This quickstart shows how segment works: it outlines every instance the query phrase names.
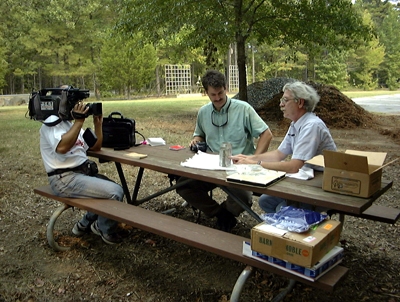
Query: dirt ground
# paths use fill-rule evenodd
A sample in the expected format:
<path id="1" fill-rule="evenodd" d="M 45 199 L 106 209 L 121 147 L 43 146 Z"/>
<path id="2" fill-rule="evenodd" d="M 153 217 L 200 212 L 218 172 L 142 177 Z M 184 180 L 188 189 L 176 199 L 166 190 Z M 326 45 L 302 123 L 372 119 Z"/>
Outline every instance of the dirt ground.
<path id="1" fill-rule="evenodd" d="M 126 226 L 132 233 L 121 245 L 109 246 L 102 242 L 100 238 L 93 234 L 78 238 L 73 236 L 71 229 L 84 212 L 68 210 L 60 218 L 56 226 L 58 242 L 72 247 L 67 252 L 55 252 L 47 245 L 46 228 L 51 213 L 59 206 L 57 202 L 36 196 L 32 192 L 34 186 L 45 184 L 46 180 L 40 163 L 34 168 L 2 157 L 1 163 L 0 253 L 0 301 L 199 301 L 229 301 L 232 288 L 244 265 Z M 400 224 L 391 225 L 347 216 L 340 243 L 345 250 L 343 265 L 349 268 L 349 274 L 335 292 L 331 294 L 297 283 L 293 291 L 283 301 L 382 301 L 391 302 L 400 301 Z M 328 109 L 326 119 L 339 150 L 352 149 L 388 152 L 387 162 L 400 156 L 399 143 L 400 116 L 377 116 L 366 113 L 349 100 L 345 100 L 338 110 Z M 286 279 L 264 272 L 257 271 L 248 281 L 241 296 L 242 301 L 270 301 L 287 283 Z M 177 208 L 172 215 L 194 221 L 192 210 L 181 206 L 183 200 L 172 192 L 141 205 L 156 211 Z M 393 187 L 375 203 L 400 208 L 399 176 L 400 172 L 400 160 L 384 169 L 383 178 L 393 180 Z M 168 184 L 168 178 L 161 173 L 145 172 L 142 196 Z M 278 117 L 273 119 L 270 114 L 266 119 L 275 135 L 273 149 L 277 147 L 288 125 Z M 255 221 L 248 214 L 242 214 L 233 232 L 247 237 Z M 112 164 L 100 164 L 100 171 L 116 180 L 117 175 Z M 124 167 L 129 182 L 133 182 L 137 168 Z M 331 105 L 323 98 L 317 112 L 323 117 L 323 110 Z M 203 216 L 199 223 L 213 227 L 215 221 Z M 253 209 L 261 213 L 255 197 Z M 333 113 L 348 115 L 343 119 Z M 216 191 L 216 198 L 222 198 L 222 194 Z M 16 149 L 17 154 L 27 151 Z M 332 94 L 328 99 L 336 100 Z"/>

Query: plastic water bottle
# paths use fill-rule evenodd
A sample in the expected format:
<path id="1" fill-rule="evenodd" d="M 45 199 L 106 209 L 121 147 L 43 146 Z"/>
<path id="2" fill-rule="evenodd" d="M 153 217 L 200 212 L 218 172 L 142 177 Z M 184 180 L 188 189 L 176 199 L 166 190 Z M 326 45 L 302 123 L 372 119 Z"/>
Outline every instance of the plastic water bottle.
<path id="1" fill-rule="evenodd" d="M 231 166 L 232 162 L 231 158 L 230 158 L 232 155 L 232 145 L 228 142 L 224 142 L 223 144 L 222 142 L 219 152 L 219 166 L 223 167 L 227 167 Z"/>

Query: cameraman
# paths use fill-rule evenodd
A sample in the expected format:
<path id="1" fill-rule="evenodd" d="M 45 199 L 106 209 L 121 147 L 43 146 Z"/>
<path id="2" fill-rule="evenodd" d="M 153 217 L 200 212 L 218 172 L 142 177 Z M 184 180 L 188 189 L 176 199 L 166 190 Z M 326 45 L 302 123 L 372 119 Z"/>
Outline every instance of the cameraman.
<path id="1" fill-rule="evenodd" d="M 74 105 L 71 114 L 74 119 L 74 123 L 68 120 L 64 120 L 54 126 L 42 125 L 40 132 L 40 146 L 41 154 L 50 185 L 56 195 L 77 198 L 95 198 L 114 199 L 122 201 L 124 193 L 122 187 L 110 180 L 106 177 L 98 174 L 97 168 L 96 164 L 88 159 L 86 152 L 88 149 L 97 151 L 101 149 L 102 141 L 103 137 L 102 132 L 102 127 L 103 115 L 93 116 L 94 127 L 97 140 L 93 146 L 89 148 L 83 137 L 83 132 L 82 127 L 84 123 L 86 115 L 89 109 L 84 103 L 80 102 Z M 117 232 L 117 222 L 93 213 L 87 212 L 80 221 L 75 224 L 72 231 L 75 235 L 80 236 L 91 231 L 97 235 L 101 236 L 102 240 L 108 244 L 114 244 L 122 242 L 122 238 Z M 57 121 L 59 117 L 51 114 L 44 122 L 49 123 Z"/>

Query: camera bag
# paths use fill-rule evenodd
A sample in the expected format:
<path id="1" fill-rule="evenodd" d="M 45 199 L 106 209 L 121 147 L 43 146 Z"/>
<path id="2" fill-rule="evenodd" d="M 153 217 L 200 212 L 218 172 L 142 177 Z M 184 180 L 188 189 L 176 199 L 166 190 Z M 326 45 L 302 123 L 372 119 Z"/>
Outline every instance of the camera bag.
<path id="1" fill-rule="evenodd" d="M 126 118 L 119 112 L 112 112 L 108 117 L 104 117 L 102 127 L 103 135 L 103 139 L 102 146 L 107 147 L 119 149 L 127 149 L 133 146 L 141 145 L 136 143 L 136 139 L 135 134 L 137 133 L 144 137 L 136 131 L 135 126 L 135 120 Z"/>

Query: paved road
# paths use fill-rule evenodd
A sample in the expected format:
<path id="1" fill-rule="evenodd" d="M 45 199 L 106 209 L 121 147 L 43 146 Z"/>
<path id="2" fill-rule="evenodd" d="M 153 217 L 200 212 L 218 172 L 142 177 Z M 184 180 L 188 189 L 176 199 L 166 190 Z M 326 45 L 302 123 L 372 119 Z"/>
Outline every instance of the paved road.
<path id="1" fill-rule="evenodd" d="M 397 115 L 400 115 L 400 94 L 396 94 L 394 95 L 388 95 L 369 97 L 355 98 L 351 99 L 357 104 L 364 108 L 365 110 L 376 113 L 385 113 Z"/>

